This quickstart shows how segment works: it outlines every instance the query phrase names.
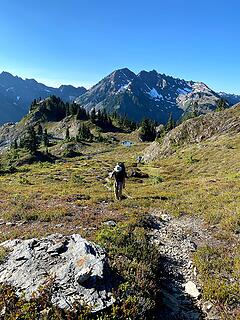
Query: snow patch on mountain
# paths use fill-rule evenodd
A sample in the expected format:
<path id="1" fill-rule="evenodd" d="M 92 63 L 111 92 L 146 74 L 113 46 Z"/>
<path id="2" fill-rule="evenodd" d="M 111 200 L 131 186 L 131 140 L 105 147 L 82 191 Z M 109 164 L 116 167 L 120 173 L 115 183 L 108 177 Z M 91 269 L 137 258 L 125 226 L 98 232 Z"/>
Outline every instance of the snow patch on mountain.
<path id="1" fill-rule="evenodd" d="M 6 89 L 7 92 L 11 90 L 14 90 L 14 87 L 10 87 Z"/>
<path id="2" fill-rule="evenodd" d="M 163 100 L 163 96 L 157 92 L 158 91 L 154 88 L 153 88 L 148 92 L 147 92 L 150 96 L 152 99 L 157 100 Z"/>
<path id="3" fill-rule="evenodd" d="M 128 89 L 130 84 L 131 84 L 130 80 L 127 84 L 123 85 L 119 88 L 117 92 L 122 92 Z"/>
<path id="4" fill-rule="evenodd" d="M 179 88 L 177 89 L 177 93 L 181 94 L 185 94 L 184 95 L 189 93 L 192 92 L 192 89 L 186 87 L 186 88 L 181 89 Z"/>

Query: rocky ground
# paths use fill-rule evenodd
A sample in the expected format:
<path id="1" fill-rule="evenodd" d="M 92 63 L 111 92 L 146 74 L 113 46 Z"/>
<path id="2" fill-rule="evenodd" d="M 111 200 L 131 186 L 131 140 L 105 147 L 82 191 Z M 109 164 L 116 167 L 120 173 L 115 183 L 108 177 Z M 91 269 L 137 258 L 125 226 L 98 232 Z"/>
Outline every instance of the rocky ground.
<path id="1" fill-rule="evenodd" d="M 153 210 L 150 217 L 151 229 L 150 235 L 152 240 L 159 248 L 161 255 L 162 271 L 161 287 L 163 306 L 162 304 L 159 310 L 158 320 L 164 320 L 168 319 L 173 320 L 219 320 L 219 314 L 212 302 L 204 300 L 201 293 L 201 288 L 198 277 L 198 272 L 193 261 L 193 254 L 199 246 L 203 246 L 207 243 L 217 244 L 218 240 L 213 237 L 211 228 L 207 227 L 202 220 L 192 216 L 183 215 L 179 219 L 161 211 Z M 103 217 L 113 218 L 113 220 L 103 222 L 114 227 L 116 224 L 114 217 L 114 212 L 108 210 L 103 205 L 98 214 L 103 214 Z M 26 223 L 20 226 L 13 224 L 1 222 L 0 226 L 6 232 L 5 228 L 13 229 L 17 227 L 21 228 L 26 228 L 30 223 Z M 59 232 L 62 225 L 56 225 Z M 15 261 L 22 261 L 21 257 Z M 68 232 L 76 230 L 73 228 Z M 5 266 L 1 271 L 6 270 Z M 87 211 L 88 215 L 89 218 L 89 211 Z M 33 223 L 30 227 L 33 228 Z"/>
<path id="2" fill-rule="evenodd" d="M 199 245 L 202 245 L 211 239 L 211 235 L 200 219 L 196 219 L 192 217 L 186 216 L 179 218 L 174 218 L 167 214 L 155 211 L 152 214 L 155 220 L 155 226 L 151 233 L 152 241 L 157 244 L 162 255 L 163 267 L 162 292 L 163 296 L 164 308 L 159 311 L 159 320 L 163 319 L 180 320 L 198 320 L 202 319 L 215 320 L 219 319 L 215 307 L 211 302 L 203 300 L 201 294 L 201 287 L 198 281 L 198 277 L 197 270 L 192 261 L 192 255 Z"/>

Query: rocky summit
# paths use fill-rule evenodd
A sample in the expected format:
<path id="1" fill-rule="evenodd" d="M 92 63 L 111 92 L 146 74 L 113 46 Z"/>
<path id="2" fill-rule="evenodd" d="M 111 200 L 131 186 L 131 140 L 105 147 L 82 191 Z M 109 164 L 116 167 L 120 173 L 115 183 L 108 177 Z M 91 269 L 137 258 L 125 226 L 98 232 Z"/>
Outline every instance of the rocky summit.
<path id="1" fill-rule="evenodd" d="M 10 250 L 7 261 L 0 266 L 0 283 L 10 284 L 17 289 L 17 294 L 21 296 L 23 292 L 28 300 L 34 292 L 38 293 L 41 287 L 48 286 L 51 282 L 53 287 L 52 294 L 52 303 L 61 308 L 71 309 L 76 302 L 90 306 L 93 312 L 101 310 L 111 305 L 115 301 L 111 293 L 112 287 L 109 268 L 105 253 L 102 248 L 84 239 L 78 234 L 74 234 L 70 236 L 64 236 L 60 234 L 54 234 L 45 238 L 41 239 L 20 240 L 20 239 L 6 241 L 0 245 Z"/>
<path id="2" fill-rule="evenodd" d="M 226 98 L 227 105 L 232 105 L 233 100 L 228 100 L 229 96 L 223 96 L 214 91 L 202 82 L 187 81 L 183 79 L 176 78 L 163 74 L 159 73 L 155 70 L 149 71 L 142 71 L 136 74 L 127 68 L 116 70 L 107 76 L 81 96 L 75 100 L 78 104 L 90 111 L 94 108 L 97 110 L 101 109 L 105 109 L 110 113 L 117 112 L 135 121 L 140 121 L 144 118 L 149 118 L 161 123 L 166 123 L 171 113 L 175 121 L 193 112 L 200 114 L 208 113 L 216 109 L 219 98 Z M 240 101 L 240 97 L 236 95 L 234 103 Z"/>

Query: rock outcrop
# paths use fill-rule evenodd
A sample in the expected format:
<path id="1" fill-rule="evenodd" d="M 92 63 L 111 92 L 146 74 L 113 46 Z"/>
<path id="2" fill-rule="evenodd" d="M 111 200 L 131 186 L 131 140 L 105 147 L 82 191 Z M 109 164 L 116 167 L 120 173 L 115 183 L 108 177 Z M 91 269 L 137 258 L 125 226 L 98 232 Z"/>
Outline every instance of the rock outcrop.
<path id="1" fill-rule="evenodd" d="M 10 284 L 16 288 L 18 295 L 25 294 L 26 299 L 30 299 L 33 293 L 38 293 L 40 288 L 52 283 L 53 288 L 52 293 L 52 303 L 62 308 L 71 309 L 75 303 L 82 304 L 90 306 L 93 312 L 101 310 L 113 304 L 114 299 L 111 293 L 112 288 L 110 272 L 106 256 L 104 250 L 100 247 L 84 239 L 78 234 L 74 234 L 70 236 L 65 236 L 58 234 L 54 234 L 42 239 L 18 240 L 6 241 L 0 245 L 10 250 L 10 253 L 6 262 L 0 266 L 0 283 Z"/>

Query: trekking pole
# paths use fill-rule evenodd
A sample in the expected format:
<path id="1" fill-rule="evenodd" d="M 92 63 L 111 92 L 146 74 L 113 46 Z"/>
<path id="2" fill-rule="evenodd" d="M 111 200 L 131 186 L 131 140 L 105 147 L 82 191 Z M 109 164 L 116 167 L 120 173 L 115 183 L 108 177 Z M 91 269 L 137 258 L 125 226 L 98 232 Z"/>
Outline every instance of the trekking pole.
<path id="1" fill-rule="evenodd" d="M 129 195 L 126 191 L 126 188 L 125 191 L 123 194 L 127 196 L 127 198 L 133 199 L 133 197 Z"/>

